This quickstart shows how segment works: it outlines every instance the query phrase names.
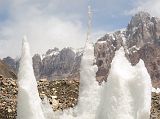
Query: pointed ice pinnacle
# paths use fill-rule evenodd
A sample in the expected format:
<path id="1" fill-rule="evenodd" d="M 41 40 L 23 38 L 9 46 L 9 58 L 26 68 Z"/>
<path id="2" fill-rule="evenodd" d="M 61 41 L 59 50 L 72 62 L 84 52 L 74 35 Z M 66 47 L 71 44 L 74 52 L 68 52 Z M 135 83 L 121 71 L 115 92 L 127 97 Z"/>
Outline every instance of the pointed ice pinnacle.
<path id="1" fill-rule="evenodd" d="M 96 119 L 148 119 L 150 118 L 151 98 L 151 80 L 143 61 L 141 59 L 140 61 L 137 65 L 133 67 L 126 58 L 125 55 L 124 50 L 122 47 L 120 50 L 116 52 L 115 56 L 112 62 L 110 71 L 107 82 L 104 86 L 103 91 L 101 96 L 101 100 L 99 108 Z"/>
<path id="2" fill-rule="evenodd" d="M 41 104 L 41 99 L 40 99 L 37 87 L 37 83 L 34 74 L 32 64 L 32 59 L 30 53 L 29 42 L 28 44 L 27 38 L 25 35 L 23 41 L 22 46 L 22 53 L 21 57 L 19 70 L 18 77 L 18 96 L 17 113 L 17 119 L 45 119 L 42 111 Z"/>
<path id="3" fill-rule="evenodd" d="M 98 69 L 99 68 L 95 65 L 94 64 L 95 57 L 94 56 L 94 49 L 93 44 L 89 43 L 87 40 L 85 50 L 81 61 L 80 76 L 80 83 L 79 96 L 78 103 L 74 110 L 69 110 L 66 112 L 64 111 L 63 115 L 59 115 L 61 116 L 60 119 L 95 119 L 96 113 L 100 100 L 100 96 L 101 88 L 96 80 L 96 73 Z"/>
<path id="4" fill-rule="evenodd" d="M 93 44 L 87 42 L 85 51 L 83 55 L 81 63 L 80 78 L 80 82 L 79 99 L 77 107 L 78 111 L 78 115 L 80 119 L 94 119 L 95 117 L 96 112 L 100 101 L 100 92 L 101 88 L 96 80 L 96 73 L 98 69 L 99 68 L 95 65 L 93 65 L 95 60 L 94 53 L 94 49 Z"/>
<path id="5" fill-rule="evenodd" d="M 25 42 L 29 42 L 27 40 L 27 36 L 25 34 L 23 37 L 23 43 Z"/>

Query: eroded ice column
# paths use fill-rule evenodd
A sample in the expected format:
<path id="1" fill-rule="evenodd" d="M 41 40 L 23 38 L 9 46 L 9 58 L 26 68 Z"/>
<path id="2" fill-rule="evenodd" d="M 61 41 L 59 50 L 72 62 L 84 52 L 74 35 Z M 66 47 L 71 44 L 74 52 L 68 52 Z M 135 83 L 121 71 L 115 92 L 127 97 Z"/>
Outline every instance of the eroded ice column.
<path id="1" fill-rule="evenodd" d="M 96 65 L 94 65 L 95 61 L 94 52 L 94 45 L 88 42 L 87 41 L 86 46 L 81 62 L 80 75 L 80 85 L 79 96 L 77 108 L 77 116 L 81 119 L 94 119 L 95 117 L 96 112 L 99 104 L 100 98 L 100 89 L 101 89 L 97 81 L 96 80 L 96 73 L 98 69 Z"/>
<path id="2" fill-rule="evenodd" d="M 130 89 L 132 94 L 133 100 L 132 106 L 133 108 L 133 113 L 134 119 L 150 119 L 151 100 L 151 94 L 152 90 L 151 79 L 146 68 L 144 63 L 143 60 L 140 60 L 138 64 L 133 68 L 135 68 L 135 72 L 134 76 L 135 76 L 134 80 L 130 82 Z"/>
<path id="3" fill-rule="evenodd" d="M 18 77 L 18 96 L 17 113 L 17 119 L 44 119 L 44 117 L 41 106 L 41 99 L 40 99 L 37 87 L 37 83 L 34 74 L 32 64 L 32 59 L 30 53 L 29 43 L 27 41 L 26 35 L 23 40 L 22 53 L 21 57 L 19 70 Z"/>
<path id="4" fill-rule="evenodd" d="M 110 72 L 108 78 L 107 83 L 105 83 L 104 88 L 102 92 L 100 105 L 98 110 L 96 119 L 149 119 L 150 115 L 151 101 L 151 80 L 146 68 L 142 60 L 135 66 L 132 66 L 126 58 L 125 55 L 124 50 L 122 47 L 120 50 L 116 52 L 115 56 L 112 62 Z"/>
<path id="5" fill-rule="evenodd" d="M 134 76 L 132 73 L 133 69 L 129 62 L 128 61 L 125 57 L 124 51 L 122 47 L 120 50 L 116 52 L 112 62 L 110 72 L 107 81 L 104 86 L 101 96 L 101 101 L 99 106 L 99 110 L 97 111 L 97 115 L 96 119 L 134 119 L 132 115 L 132 110 L 131 103 L 132 99 L 131 94 L 128 88 L 128 82 L 131 80 L 133 80 Z"/>

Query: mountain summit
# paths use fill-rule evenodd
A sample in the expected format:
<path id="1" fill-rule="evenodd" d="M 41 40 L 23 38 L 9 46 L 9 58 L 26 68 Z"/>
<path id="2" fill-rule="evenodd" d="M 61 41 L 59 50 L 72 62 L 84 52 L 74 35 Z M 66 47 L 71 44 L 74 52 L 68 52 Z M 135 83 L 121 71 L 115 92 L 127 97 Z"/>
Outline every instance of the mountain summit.
<path id="1" fill-rule="evenodd" d="M 143 60 L 148 71 L 151 77 L 153 86 L 158 87 L 160 87 L 160 18 L 152 17 L 149 13 L 145 12 L 139 12 L 132 17 L 125 31 L 120 30 L 116 32 L 107 34 L 103 37 L 98 40 L 95 45 L 95 53 L 97 61 L 97 64 L 99 68 L 97 75 L 98 80 L 107 80 L 108 75 L 111 65 L 110 65 L 115 54 L 115 51 L 119 49 L 120 47 L 124 47 L 126 56 L 131 63 L 132 65 L 136 65 L 139 61 L 141 59 Z"/>

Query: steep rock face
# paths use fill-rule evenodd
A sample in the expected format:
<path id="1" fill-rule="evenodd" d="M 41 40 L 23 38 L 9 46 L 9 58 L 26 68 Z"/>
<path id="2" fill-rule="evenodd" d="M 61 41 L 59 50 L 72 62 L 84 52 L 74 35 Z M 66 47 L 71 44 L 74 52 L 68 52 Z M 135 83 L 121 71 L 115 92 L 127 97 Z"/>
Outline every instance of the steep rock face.
<path id="1" fill-rule="evenodd" d="M 45 57 L 42 61 L 43 67 L 42 65 L 42 69 L 41 76 L 53 77 L 54 76 L 61 76 L 67 74 L 71 71 L 72 64 L 74 60 L 75 54 L 71 49 L 67 48 L 63 49 L 61 49 L 63 50 L 58 53 L 58 54 Z"/>
<path id="2" fill-rule="evenodd" d="M 125 40 L 124 35 L 125 37 L 125 31 L 118 31 L 114 33 L 106 34 L 105 36 L 98 40 L 96 44 L 95 45 L 95 56 L 97 61 L 96 63 L 98 67 L 97 78 L 97 80 L 101 82 L 101 81 L 105 80 L 106 82 L 109 72 L 109 68 L 110 70 L 112 60 L 115 54 L 115 51 L 119 49 L 122 45 L 123 47 L 123 41 Z"/>
<path id="3" fill-rule="evenodd" d="M 16 60 L 8 56 L 9 57 L 3 58 L 3 62 L 9 66 L 11 68 L 17 73 L 18 71 L 18 60 Z"/>
<path id="4" fill-rule="evenodd" d="M 128 41 L 127 39 L 127 44 L 128 48 L 130 48 L 134 46 L 138 46 L 136 47 L 140 48 L 142 47 L 147 43 L 155 44 L 153 43 L 160 45 L 159 42 L 160 44 L 160 20 L 159 18 L 151 17 L 150 14 L 149 14 L 145 12 L 139 12 L 139 13 L 132 17 L 132 18 L 129 24 L 128 24 L 126 37 L 127 37 Z"/>
<path id="5" fill-rule="evenodd" d="M 33 67 L 35 75 L 37 80 L 45 78 L 50 79 L 63 79 L 68 77 L 69 76 L 71 78 L 75 77 L 79 77 L 79 72 L 81 59 L 82 53 L 82 49 L 77 50 L 75 51 L 74 49 L 70 48 L 65 48 L 60 51 L 58 48 L 53 48 L 55 49 L 50 49 L 44 54 L 42 56 L 38 54 L 36 54 L 32 57 L 33 63 Z M 8 58 L 4 58 L 3 61 L 10 66 L 10 68 L 14 70 L 17 74 L 19 66 L 19 60 L 16 60 L 10 57 L 6 57 Z"/>
<path id="6" fill-rule="evenodd" d="M 74 75 L 75 76 L 79 76 L 80 69 L 81 59 L 83 55 L 83 49 L 79 49 L 76 53 L 76 56 L 74 60 L 72 69 L 71 73 L 72 77 Z"/>
<path id="7" fill-rule="evenodd" d="M 126 54 L 126 56 L 131 63 L 132 65 L 136 65 L 139 61 L 141 59 L 143 60 L 148 71 L 151 77 L 153 86 L 156 87 L 160 87 L 160 65 L 159 67 L 160 57 L 160 19 L 158 18 L 152 17 L 147 13 L 143 12 L 139 12 L 139 13 L 132 17 L 132 18 L 126 30 L 126 31 L 120 33 L 119 37 L 115 40 L 117 35 L 113 35 L 117 32 L 111 34 L 107 34 L 107 35 L 98 40 L 95 46 L 95 55 L 97 60 L 97 64 L 99 68 L 97 75 L 98 79 L 105 80 L 107 79 L 109 68 L 110 70 L 110 63 L 111 63 L 114 56 L 115 51 L 118 50 L 119 47 L 123 46 L 125 50 Z M 115 43 L 116 40 L 119 43 Z M 114 46 L 114 48 L 111 47 Z"/>
<path id="8" fill-rule="evenodd" d="M 134 65 L 138 63 L 141 58 L 144 62 L 149 74 L 150 74 L 152 81 L 153 86 L 156 87 L 160 87 L 160 47 L 155 44 L 147 44 L 145 45 L 138 50 L 136 51 L 135 49 L 130 55 L 129 53 L 129 58 L 130 62 Z"/>
<path id="9" fill-rule="evenodd" d="M 15 70 L 13 70 L 8 66 L 1 60 L 0 61 L 0 75 L 2 75 L 6 77 L 6 78 L 10 78 L 17 79 L 16 73 L 13 71 Z"/>
<path id="10" fill-rule="evenodd" d="M 67 77 L 72 73 L 76 74 L 79 70 L 80 64 L 80 59 L 81 57 L 80 52 L 76 52 L 70 48 L 65 48 L 60 51 L 56 48 L 52 49 L 50 49 L 42 56 L 42 60 L 40 56 L 40 55 L 37 54 L 33 56 L 33 64 L 35 75 L 37 79 L 45 78 L 50 79 L 59 79 Z"/>
<path id="11" fill-rule="evenodd" d="M 160 68 L 159 64 L 160 56 L 160 19 L 158 18 L 152 17 L 147 13 L 143 12 L 140 12 L 134 16 L 128 26 L 127 31 L 127 42 L 126 40 L 128 50 L 129 52 L 129 59 L 134 66 L 141 58 L 143 60 L 148 71 L 151 77 L 153 86 L 156 87 L 160 87 Z"/>
<path id="12" fill-rule="evenodd" d="M 40 77 L 40 75 L 42 64 L 41 58 L 39 54 L 35 54 L 32 58 L 33 64 L 34 73 L 36 77 L 36 79 L 39 79 Z"/>

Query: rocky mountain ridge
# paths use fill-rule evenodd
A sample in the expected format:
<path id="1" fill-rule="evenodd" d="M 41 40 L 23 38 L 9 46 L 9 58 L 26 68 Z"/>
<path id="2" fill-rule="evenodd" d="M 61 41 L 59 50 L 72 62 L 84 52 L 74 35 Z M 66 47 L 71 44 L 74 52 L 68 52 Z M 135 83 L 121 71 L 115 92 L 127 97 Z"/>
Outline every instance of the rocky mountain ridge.
<path id="1" fill-rule="evenodd" d="M 34 72 L 37 80 L 42 79 L 50 79 L 48 80 L 57 79 L 63 79 L 69 77 L 73 75 L 77 75 L 79 71 L 80 67 L 80 63 L 82 54 L 82 49 L 74 50 L 76 49 L 71 48 L 67 47 L 69 48 L 64 48 L 61 50 L 57 49 L 59 48 L 49 49 L 44 55 L 36 54 L 32 57 L 33 63 Z M 7 58 L 3 58 L 3 62 L 4 62 L 9 65 L 9 67 L 13 69 L 14 71 L 18 72 L 19 62 L 19 60 L 16 60 L 10 57 L 5 57 Z"/>
<path id="2" fill-rule="evenodd" d="M 5 76 L 7 78 L 11 78 L 16 79 L 17 77 L 15 71 L 10 68 L 7 64 L 4 64 L 6 63 L 1 60 L 0 61 L 0 74 Z"/>
<path id="3" fill-rule="evenodd" d="M 73 49 L 69 48 L 65 48 L 60 51 L 56 48 L 47 51 L 45 55 L 44 54 L 42 59 L 41 59 L 39 54 L 34 55 L 33 58 L 33 66 L 35 74 L 37 79 L 41 79 L 45 78 L 50 79 L 61 79 L 65 78 L 69 76 L 74 72 L 78 72 L 80 66 L 80 62 L 81 56 L 80 58 L 81 52 L 75 52 Z"/>
<path id="4" fill-rule="evenodd" d="M 139 61 L 141 59 L 143 60 L 148 71 L 151 77 L 153 86 L 156 87 L 160 87 L 160 43 L 159 45 L 160 39 L 160 18 L 152 17 L 148 13 L 144 12 L 140 12 L 133 16 L 132 18 L 128 25 L 126 30 L 124 31 L 118 31 L 114 33 L 110 34 L 107 34 L 103 37 L 99 39 L 95 45 L 95 54 L 97 61 L 98 69 L 97 76 L 100 81 L 103 80 L 107 80 L 107 78 L 111 64 L 113 58 L 115 54 L 115 51 L 119 49 L 120 47 L 124 47 L 126 56 L 131 63 L 132 65 L 136 65 Z"/>
<path id="5" fill-rule="evenodd" d="M 126 55 L 126 56 L 131 63 L 132 65 L 136 65 L 139 61 L 141 59 L 143 60 L 148 71 L 151 77 L 152 81 L 154 87 L 160 87 L 160 18 L 153 17 L 149 14 L 145 12 L 139 12 L 132 17 L 130 22 L 125 30 L 120 30 L 113 33 L 108 33 L 97 41 L 95 44 L 95 51 L 96 63 L 98 67 L 97 78 L 97 80 L 101 82 L 103 80 L 107 81 L 107 79 L 112 60 L 115 54 L 115 51 L 119 49 L 120 47 L 124 47 Z M 41 56 L 42 55 L 37 54 L 33 56 L 33 64 L 35 75 L 37 79 L 47 78 L 48 79 L 62 79 L 66 78 L 66 77 L 79 79 L 79 74 L 81 57 L 83 53 L 82 54 L 82 50 L 80 51 L 74 52 L 76 51 L 71 48 L 65 48 L 60 51 L 57 47 L 53 49 L 49 49 L 45 54 Z M 11 63 L 9 62 L 5 59 L 2 59 L 12 66 L 15 67 L 15 65 Z"/>

